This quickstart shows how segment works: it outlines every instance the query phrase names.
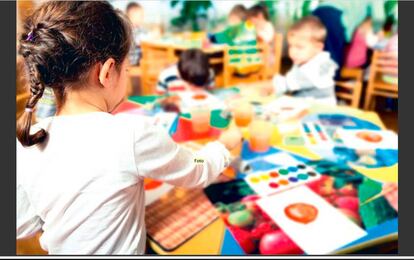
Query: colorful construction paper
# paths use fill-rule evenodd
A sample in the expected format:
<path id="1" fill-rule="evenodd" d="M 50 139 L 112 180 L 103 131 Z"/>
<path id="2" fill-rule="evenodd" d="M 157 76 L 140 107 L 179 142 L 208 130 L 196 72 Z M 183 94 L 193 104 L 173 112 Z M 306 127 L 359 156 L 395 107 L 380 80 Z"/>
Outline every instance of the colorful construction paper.
<path id="1" fill-rule="evenodd" d="M 321 197 L 305 186 L 301 186 L 277 194 L 260 199 L 256 202 L 284 232 L 302 249 L 308 254 L 329 254 L 347 244 L 366 235 L 365 231 L 341 213 Z M 301 203 L 316 208 L 317 212 L 317 216 L 312 221 L 305 224 L 291 219 L 285 212 L 286 208 L 297 203 Z M 304 211 L 297 214 L 308 214 L 309 209 L 305 209 Z"/>

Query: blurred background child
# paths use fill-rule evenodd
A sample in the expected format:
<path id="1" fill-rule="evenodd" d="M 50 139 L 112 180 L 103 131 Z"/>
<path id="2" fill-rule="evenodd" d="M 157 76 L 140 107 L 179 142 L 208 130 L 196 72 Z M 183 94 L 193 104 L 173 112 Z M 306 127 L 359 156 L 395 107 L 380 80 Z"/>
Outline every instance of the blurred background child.
<path id="1" fill-rule="evenodd" d="M 144 10 L 141 5 L 135 2 L 132 2 L 127 5 L 126 9 L 126 13 L 131 23 L 132 27 L 133 38 L 134 44 L 131 48 L 130 55 L 130 65 L 138 65 L 141 57 L 141 53 L 140 42 L 148 36 L 148 31 L 143 27 L 144 21 Z"/>
<path id="2" fill-rule="evenodd" d="M 237 25 L 245 21 L 247 16 L 247 10 L 244 5 L 240 4 L 236 4 L 231 10 L 228 17 L 228 25 L 230 26 Z"/>
<path id="3" fill-rule="evenodd" d="M 348 50 L 345 61 L 345 67 L 354 68 L 365 68 L 369 65 L 370 61 L 368 55 L 369 48 L 373 47 L 378 40 L 377 36 L 373 33 L 372 21 L 371 17 L 367 17 L 356 30 Z"/>
<path id="4" fill-rule="evenodd" d="M 288 53 L 293 62 L 293 66 L 288 72 L 286 76 L 282 76 L 276 75 L 273 80 L 273 84 L 262 87 L 264 92 L 276 92 L 277 95 L 290 94 L 296 97 L 313 98 L 321 102 L 334 105 L 336 104 L 334 85 L 334 76 L 338 66 L 331 58 L 329 53 L 323 50 L 326 33 L 326 29 L 317 17 L 309 16 L 302 19 L 291 27 L 287 35 L 288 45 Z"/>
<path id="5" fill-rule="evenodd" d="M 274 27 L 270 21 L 268 11 L 266 7 L 260 4 L 257 4 L 248 9 L 248 20 L 252 22 L 255 27 L 257 35 L 257 38 L 259 42 L 263 42 L 269 44 L 273 41 L 275 33 Z"/>
<path id="6" fill-rule="evenodd" d="M 169 89 L 175 87 L 181 87 L 188 90 L 196 88 L 201 88 L 210 89 L 214 88 L 214 73 L 209 64 L 209 57 L 199 49 L 189 49 L 181 53 L 178 63 L 164 70 L 160 73 L 157 85 L 157 93 L 163 93 L 168 92 Z"/>
<path id="7" fill-rule="evenodd" d="M 246 22 L 247 16 L 247 10 L 242 4 L 238 4 L 233 7 L 230 12 L 228 16 L 228 25 L 226 29 L 217 33 L 210 35 L 210 41 L 214 43 L 223 44 L 227 44 L 231 46 L 242 45 L 253 45 L 257 44 L 256 32 L 252 23 L 250 22 Z"/>

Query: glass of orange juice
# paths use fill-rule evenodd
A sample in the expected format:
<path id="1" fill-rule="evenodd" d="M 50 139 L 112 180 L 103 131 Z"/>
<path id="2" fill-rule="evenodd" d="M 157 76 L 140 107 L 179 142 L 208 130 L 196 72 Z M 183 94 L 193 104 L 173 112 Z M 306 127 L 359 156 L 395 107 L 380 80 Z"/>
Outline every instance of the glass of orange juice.
<path id="1" fill-rule="evenodd" d="M 195 106 L 195 107 L 191 109 L 191 114 L 192 126 L 193 132 L 198 133 L 205 133 L 209 131 L 210 129 L 210 121 L 211 111 L 209 107 L 205 106 Z"/>
<path id="2" fill-rule="evenodd" d="M 250 138 L 249 139 L 249 146 L 252 151 L 259 152 L 267 152 L 269 148 L 272 134 L 273 127 L 272 124 L 263 120 L 255 120 L 250 124 L 249 131 Z"/>
<path id="3" fill-rule="evenodd" d="M 240 101 L 235 104 L 233 108 L 233 114 L 235 121 L 236 125 L 240 127 L 245 127 L 249 125 L 253 118 L 254 114 L 254 110 L 252 105 L 248 102 L 246 102 Z"/>

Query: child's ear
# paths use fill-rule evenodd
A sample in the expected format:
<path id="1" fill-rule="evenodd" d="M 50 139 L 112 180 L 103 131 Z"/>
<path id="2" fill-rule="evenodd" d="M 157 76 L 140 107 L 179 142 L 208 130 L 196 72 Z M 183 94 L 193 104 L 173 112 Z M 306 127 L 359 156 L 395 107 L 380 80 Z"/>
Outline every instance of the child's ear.
<path id="1" fill-rule="evenodd" d="M 104 86 L 108 86 L 110 74 L 114 73 L 115 65 L 115 61 L 113 58 L 109 58 L 102 64 L 99 73 L 99 80 L 100 84 Z"/>

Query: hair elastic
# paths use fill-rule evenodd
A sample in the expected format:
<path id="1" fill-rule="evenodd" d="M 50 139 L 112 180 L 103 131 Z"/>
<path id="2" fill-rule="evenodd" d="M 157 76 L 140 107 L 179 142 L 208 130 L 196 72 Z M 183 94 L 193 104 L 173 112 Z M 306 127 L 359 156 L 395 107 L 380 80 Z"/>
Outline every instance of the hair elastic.
<path id="1" fill-rule="evenodd" d="M 26 106 L 25 111 L 26 112 L 33 112 L 33 108 L 27 108 Z"/>
<path id="2" fill-rule="evenodd" d="M 26 41 L 32 41 L 34 37 L 33 31 L 30 31 L 28 35 L 27 36 Z"/>

